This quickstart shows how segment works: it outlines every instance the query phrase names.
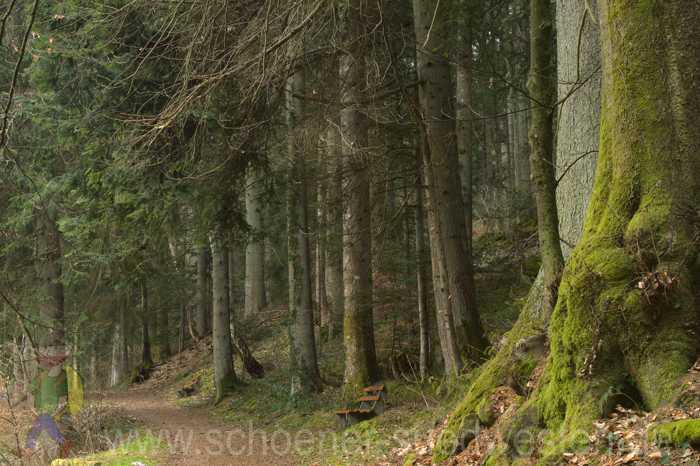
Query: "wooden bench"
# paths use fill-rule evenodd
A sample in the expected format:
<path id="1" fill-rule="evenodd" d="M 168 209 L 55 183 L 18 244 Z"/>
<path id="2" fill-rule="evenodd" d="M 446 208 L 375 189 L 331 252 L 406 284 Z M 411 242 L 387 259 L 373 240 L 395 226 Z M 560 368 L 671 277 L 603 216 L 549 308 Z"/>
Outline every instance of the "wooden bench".
<path id="1" fill-rule="evenodd" d="M 335 413 L 340 427 L 345 428 L 357 423 L 371 418 L 384 412 L 386 407 L 386 390 L 384 384 L 380 384 L 363 388 L 362 390 L 364 394 L 353 403 L 345 408 L 337 410 Z"/>

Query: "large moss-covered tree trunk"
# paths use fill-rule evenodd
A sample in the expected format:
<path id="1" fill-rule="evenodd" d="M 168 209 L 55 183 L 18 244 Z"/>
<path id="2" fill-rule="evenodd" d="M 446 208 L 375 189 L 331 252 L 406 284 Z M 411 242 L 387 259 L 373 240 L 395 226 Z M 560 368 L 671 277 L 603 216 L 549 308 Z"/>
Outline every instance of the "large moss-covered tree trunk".
<path id="1" fill-rule="evenodd" d="M 531 400 L 541 422 L 548 427 L 588 428 L 593 419 L 605 413 L 611 403 L 600 402 L 613 390 L 628 387 L 630 397 L 637 392 L 644 406 L 651 409 L 674 400 L 682 390 L 680 380 L 695 359 L 698 348 L 697 276 L 696 272 L 698 220 L 700 130 L 693 120 L 700 103 L 700 56 L 697 46 L 700 35 L 700 9 L 688 9 L 685 1 L 673 0 L 636 2 L 607 0 L 599 2 L 603 74 L 600 150 L 595 184 L 581 241 L 575 249 L 563 276 L 559 301 L 550 326 L 551 353 L 541 385 Z"/>
<path id="2" fill-rule="evenodd" d="M 688 8 L 681 0 L 636 2 L 607 0 L 599 2 L 602 43 L 603 83 L 599 157 L 595 184 L 582 236 L 565 269 L 557 303 L 550 325 L 550 355 L 538 387 L 516 416 L 511 432 L 546 427 L 557 435 L 542 453 L 542 463 L 557 463 L 560 452 L 573 448 L 582 437 L 572 434 L 589 429 L 594 419 L 605 414 L 617 401 L 614 395 L 635 399 L 649 410 L 673 401 L 684 401 L 682 379 L 698 353 L 697 273 L 698 187 L 700 131 L 692 118 L 700 102 L 700 90 L 696 84 L 700 73 L 700 56 L 696 48 L 700 37 L 700 11 Z"/>
<path id="3" fill-rule="evenodd" d="M 586 7 L 595 8 L 595 1 L 573 0 L 562 0 L 557 3 L 557 47 L 558 101 L 565 103 L 558 108 L 557 143 L 557 202 L 564 255 L 568 256 L 570 249 L 579 239 L 584 219 L 584 213 L 592 188 L 597 155 L 600 112 L 600 80 L 599 76 L 600 60 L 597 18 L 592 18 Z M 444 432 L 435 450 L 435 459 L 443 459 L 462 446 L 468 438 L 465 434 L 478 420 L 477 409 L 499 385 L 509 384 L 521 391 L 543 350 L 543 333 L 547 331 L 548 319 L 542 311 L 543 293 L 541 273 L 529 293 L 518 320 L 511 331 L 504 337 L 495 356 L 480 368 L 475 380 L 468 388 L 464 398 L 450 417 L 448 429 Z"/>

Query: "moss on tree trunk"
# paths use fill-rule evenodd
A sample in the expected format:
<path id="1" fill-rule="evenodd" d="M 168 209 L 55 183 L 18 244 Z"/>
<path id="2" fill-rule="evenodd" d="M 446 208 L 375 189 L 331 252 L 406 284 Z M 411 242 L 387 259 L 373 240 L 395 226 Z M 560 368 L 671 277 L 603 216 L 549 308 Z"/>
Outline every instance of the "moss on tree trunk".
<path id="1" fill-rule="evenodd" d="M 648 410 L 677 400 L 682 393 L 681 381 L 697 355 L 697 238 L 699 223 L 697 211 L 700 133 L 692 118 L 700 103 L 700 59 L 696 51 L 700 38 L 700 11 L 687 9 L 681 0 L 601 1 L 603 83 L 600 152 L 594 189 L 582 236 L 565 269 L 549 331 L 550 353 L 540 384 L 512 421 L 510 432 L 546 428 L 549 432 L 540 455 L 542 464 L 556 464 L 562 452 L 582 445 L 594 419 L 606 414 L 616 404 L 615 394 L 636 397 Z M 517 454 L 512 448 L 507 455 L 511 460 Z"/>

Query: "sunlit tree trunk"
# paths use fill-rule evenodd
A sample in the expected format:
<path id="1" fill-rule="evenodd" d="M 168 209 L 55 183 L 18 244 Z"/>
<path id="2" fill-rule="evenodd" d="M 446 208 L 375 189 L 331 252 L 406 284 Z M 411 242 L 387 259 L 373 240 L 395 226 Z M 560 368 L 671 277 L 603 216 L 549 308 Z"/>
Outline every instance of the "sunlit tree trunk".
<path id="1" fill-rule="evenodd" d="M 110 379 L 110 386 L 114 387 L 120 384 L 124 381 L 128 371 L 128 361 L 126 331 L 126 298 L 116 298 L 116 307 L 117 316 L 113 326 L 114 331 L 112 339 L 112 355 Z"/>

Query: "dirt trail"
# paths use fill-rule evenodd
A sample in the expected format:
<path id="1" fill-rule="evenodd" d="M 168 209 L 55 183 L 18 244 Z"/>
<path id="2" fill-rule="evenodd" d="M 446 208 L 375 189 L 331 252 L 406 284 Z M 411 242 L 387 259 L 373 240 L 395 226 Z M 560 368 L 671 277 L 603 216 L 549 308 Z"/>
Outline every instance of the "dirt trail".
<path id="1" fill-rule="evenodd" d="M 221 466 L 290 465 L 295 464 L 285 441 L 273 443 L 270 439 L 284 439 L 282 435 L 269 436 L 260 431 L 228 425 L 211 418 L 206 407 L 198 408 L 182 408 L 173 404 L 162 396 L 158 391 L 142 387 L 136 387 L 123 392 L 114 392 L 106 395 L 104 402 L 122 409 L 126 414 L 143 422 L 146 429 L 154 435 L 166 440 L 168 444 L 168 453 L 158 460 L 163 465 Z"/>

